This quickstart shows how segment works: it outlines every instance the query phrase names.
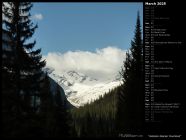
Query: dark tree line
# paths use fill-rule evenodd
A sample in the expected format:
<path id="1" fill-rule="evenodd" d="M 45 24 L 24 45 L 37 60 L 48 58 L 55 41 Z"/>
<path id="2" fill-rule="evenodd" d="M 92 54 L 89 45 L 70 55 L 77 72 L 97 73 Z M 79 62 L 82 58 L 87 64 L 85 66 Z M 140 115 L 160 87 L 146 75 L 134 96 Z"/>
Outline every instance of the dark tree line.
<path id="1" fill-rule="evenodd" d="M 74 131 L 76 136 L 81 137 L 109 137 L 109 136 L 113 137 L 115 133 L 115 124 L 117 109 L 116 98 L 117 100 L 117 93 L 120 89 L 122 87 L 118 87 L 116 88 L 111 90 L 106 94 L 102 96 L 98 97 L 100 98 L 96 100 L 83 106 L 83 107 L 76 108 L 71 110 L 73 123 Z"/>
<path id="2" fill-rule="evenodd" d="M 28 40 L 34 35 L 35 29 L 39 26 L 32 24 L 30 12 L 33 4 L 29 2 L 7 2 L 2 4 L 2 12 L 3 16 L 2 27 L 3 33 L 2 64 L 1 68 L 2 72 L 2 127 L 3 131 L 1 131 L 3 137 L 51 137 L 66 136 L 68 133 L 68 126 L 66 123 L 67 117 L 66 119 L 67 114 L 65 102 L 62 99 L 59 87 L 55 93 L 52 93 L 50 86 L 50 82 L 47 75 L 45 75 L 42 69 L 45 65 L 45 61 L 42 60 L 41 49 L 34 49 L 36 41 L 32 42 Z"/>

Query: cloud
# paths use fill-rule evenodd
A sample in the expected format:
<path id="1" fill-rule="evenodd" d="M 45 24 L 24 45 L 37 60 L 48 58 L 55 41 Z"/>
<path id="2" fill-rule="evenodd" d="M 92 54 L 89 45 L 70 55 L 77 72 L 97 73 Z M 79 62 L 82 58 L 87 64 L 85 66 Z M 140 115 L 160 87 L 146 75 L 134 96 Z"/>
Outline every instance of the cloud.
<path id="1" fill-rule="evenodd" d="M 94 78 L 101 79 L 99 80 L 113 79 L 119 72 L 121 68 L 123 61 L 125 57 L 125 50 L 122 50 L 114 46 L 108 46 L 108 47 L 101 49 L 96 49 L 95 52 L 83 51 L 69 51 L 65 53 L 53 52 L 48 53 L 47 55 L 43 57 L 46 61 L 47 62 L 46 66 L 54 68 L 56 71 L 61 73 L 65 71 L 74 70 L 78 72 L 83 73 Z"/>
<path id="2" fill-rule="evenodd" d="M 32 17 L 33 19 L 38 20 L 42 20 L 43 19 L 43 15 L 39 13 L 40 14 L 34 14 Z"/>

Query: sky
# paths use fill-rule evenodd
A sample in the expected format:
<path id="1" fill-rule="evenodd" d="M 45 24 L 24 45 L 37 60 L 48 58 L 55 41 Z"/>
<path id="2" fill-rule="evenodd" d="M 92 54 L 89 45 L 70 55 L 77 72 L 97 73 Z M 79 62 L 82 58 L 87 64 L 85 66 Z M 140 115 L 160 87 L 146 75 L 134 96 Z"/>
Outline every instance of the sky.
<path id="1" fill-rule="evenodd" d="M 38 28 L 35 33 L 33 38 L 37 40 L 36 47 L 41 48 L 43 57 L 47 62 L 46 66 L 54 68 L 59 73 L 66 71 L 74 70 L 80 73 L 82 73 L 94 78 L 99 78 L 103 80 L 109 79 L 113 79 L 119 72 L 123 63 L 125 56 L 126 50 L 130 48 L 130 44 L 132 39 L 133 39 L 137 16 L 137 11 L 141 12 L 140 13 L 141 23 L 143 22 L 143 3 L 74 3 L 53 3 L 34 3 L 34 5 L 31 12 L 33 21 L 34 23 L 38 23 Z"/>
<path id="2" fill-rule="evenodd" d="M 141 3 L 92 3 L 54 3 L 50 2 L 50 3 L 43 2 L 41 3 L 35 3 L 31 11 L 34 18 L 33 17 L 35 23 L 38 23 L 38 28 L 35 33 L 34 38 L 37 42 L 37 47 L 42 49 L 42 54 L 45 55 L 51 52 L 61 52 L 63 53 L 70 50 L 73 51 L 77 50 L 90 51 L 95 51 L 95 48 L 103 48 L 109 46 L 116 46 L 122 49 L 129 49 L 131 40 L 133 38 L 137 14 L 138 9 L 140 11 L 141 23 L 143 16 L 143 4 Z"/>

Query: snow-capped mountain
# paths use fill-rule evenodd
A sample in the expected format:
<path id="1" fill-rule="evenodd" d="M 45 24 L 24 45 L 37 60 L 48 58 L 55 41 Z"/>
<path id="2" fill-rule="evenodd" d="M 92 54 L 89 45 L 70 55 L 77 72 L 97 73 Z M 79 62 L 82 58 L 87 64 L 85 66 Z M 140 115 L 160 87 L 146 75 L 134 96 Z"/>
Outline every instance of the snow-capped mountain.
<path id="1" fill-rule="evenodd" d="M 77 107 L 82 106 L 87 103 L 93 101 L 108 92 L 109 90 L 114 88 L 121 84 L 121 78 L 118 77 L 118 74 L 115 79 L 110 79 L 103 81 L 100 80 L 75 71 L 68 71 L 58 72 L 53 68 L 46 67 L 44 70 L 45 71 L 48 73 L 51 78 L 55 81 L 64 89 L 66 97 L 71 104 Z"/>

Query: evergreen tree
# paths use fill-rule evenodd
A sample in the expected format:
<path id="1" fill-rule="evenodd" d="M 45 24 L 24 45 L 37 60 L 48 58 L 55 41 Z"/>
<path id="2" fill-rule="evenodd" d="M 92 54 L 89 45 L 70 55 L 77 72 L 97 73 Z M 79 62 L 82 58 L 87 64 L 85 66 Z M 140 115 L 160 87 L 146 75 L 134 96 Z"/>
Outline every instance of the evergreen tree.
<path id="1" fill-rule="evenodd" d="M 32 110 L 36 108 L 36 97 L 39 92 L 40 88 L 41 77 L 42 73 L 41 68 L 45 66 L 45 62 L 41 60 L 41 49 L 33 50 L 36 41 L 35 41 L 31 43 L 27 43 L 34 33 L 37 27 L 38 26 L 33 24 L 31 20 L 30 9 L 31 9 L 33 5 L 29 2 L 9 2 L 11 3 L 6 3 L 10 6 L 5 6 L 7 10 L 6 9 L 4 13 L 5 19 L 4 21 L 5 29 L 8 33 L 11 41 L 11 47 L 14 54 L 14 63 L 13 70 L 11 71 L 15 72 L 15 81 L 16 89 L 18 95 L 22 93 L 23 94 L 22 96 L 24 100 L 25 101 L 23 106 L 27 108 L 24 109 L 28 110 L 30 105 L 29 103 L 26 107 L 26 103 L 27 104 L 29 100 L 28 98 L 32 96 L 33 100 L 30 101 L 33 106 Z"/>
<path id="2" fill-rule="evenodd" d="M 45 66 L 45 61 L 41 61 L 41 54 L 40 56 L 41 49 L 33 50 L 36 41 L 28 43 L 28 41 L 34 33 L 37 26 L 32 23 L 31 18 L 30 11 L 33 5 L 29 2 L 7 2 L 3 4 L 2 10 L 3 12 L 3 20 L 2 24 L 3 30 L 5 30 L 8 37 L 8 41 L 6 41 L 7 47 L 3 48 L 2 67 L 2 71 L 4 76 L 2 77 L 3 83 L 3 99 L 4 97 L 3 109 L 5 113 L 3 115 L 3 122 L 9 122 L 6 118 L 14 119 L 13 123 L 7 124 L 3 124 L 6 126 L 10 126 L 12 130 L 8 131 L 8 130 L 3 134 L 10 136 L 14 136 L 19 135 L 17 131 L 21 132 L 21 129 L 26 132 L 26 128 L 23 127 L 29 127 L 28 121 L 26 121 L 26 117 L 34 115 L 33 113 L 36 113 L 37 109 L 37 102 L 39 97 L 42 71 L 40 70 Z M 19 127 L 19 130 L 16 128 Z"/>
<path id="3" fill-rule="evenodd" d="M 143 65 L 142 61 L 143 57 L 142 52 L 143 54 L 141 31 L 139 12 L 138 13 L 134 38 L 131 42 L 131 46 L 130 50 L 126 54 L 126 59 L 123 66 L 121 73 L 123 80 L 122 91 L 119 93 L 118 98 L 119 96 L 118 103 L 118 116 L 117 114 L 118 120 L 118 124 L 117 122 L 118 127 L 118 131 L 123 132 L 123 131 L 127 131 L 132 132 L 137 131 L 142 127 L 143 117 L 143 68 L 142 70 Z"/>

